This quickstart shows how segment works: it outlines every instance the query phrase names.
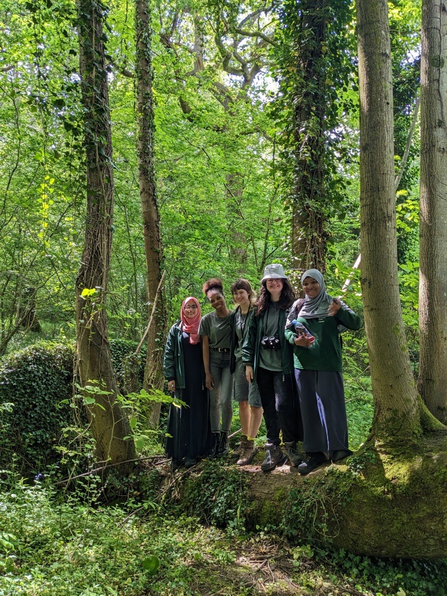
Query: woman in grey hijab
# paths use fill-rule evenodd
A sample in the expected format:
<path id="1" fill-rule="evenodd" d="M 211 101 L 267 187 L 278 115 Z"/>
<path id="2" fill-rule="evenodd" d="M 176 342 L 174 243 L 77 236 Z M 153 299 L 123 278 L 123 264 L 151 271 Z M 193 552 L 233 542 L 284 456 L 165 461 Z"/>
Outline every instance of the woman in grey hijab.
<path id="1" fill-rule="evenodd" d="M 294 346 L 294 371 L 298 389 L 304 433 L 303 446 L 307 456 L 307 460 L 298 466 L 299 473 L 305 475 L 330 460 L 336 462 L 352 454 L 348 447 L 348 435 L 342 369 L 342 356 L 340 332 L 346 329 L 358 330 L 362 324 L 360 318 L 339 299 L 331 297 L 327 292 L 323 276 L 317 269 L 309 269 L 302 274 L 301 281 L 305 296 L 294 303 L 287 319 L 285 335 L 287 340 Z"/>

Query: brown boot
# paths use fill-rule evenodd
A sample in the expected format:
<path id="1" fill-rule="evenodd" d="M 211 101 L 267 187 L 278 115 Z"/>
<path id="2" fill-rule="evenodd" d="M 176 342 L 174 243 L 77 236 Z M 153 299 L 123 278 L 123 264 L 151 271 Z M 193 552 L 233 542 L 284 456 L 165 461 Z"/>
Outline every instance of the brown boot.
<path id="1" fill-rule="evenodd" d="M 237 462 L 237 465 L 249 465 L 252 461 L 259 449 L 254 445 L 254 441 L 249 439 L 245 437 L 245 443 L 244 447 L 241 451 L 240 458 Z"/>

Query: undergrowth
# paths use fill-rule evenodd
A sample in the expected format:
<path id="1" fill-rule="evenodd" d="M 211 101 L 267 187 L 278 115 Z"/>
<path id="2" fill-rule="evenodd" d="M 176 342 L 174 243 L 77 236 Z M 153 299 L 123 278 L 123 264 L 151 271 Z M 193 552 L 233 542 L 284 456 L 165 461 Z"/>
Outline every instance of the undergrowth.
<path id="1" fill-rule="evenodd" d="M 443 595 L 447 593 L 447 567 L 445 562 L 386 560 L 357 556 L 341 551 L 332 551 L 314 548 L 307 545 L 293 546 L 282 538 L 262 531 L 248 534 L 235 524 L 229 531 L 199 524 L 196 519 L 154 500 L 120 506 L 101 506 L 99 502 L 87 504 L 79 494 L 66 495 L 64 500 L 49 487 L 38 483 L 30 485 L 15 481 L 12 486 L 7 474 L 2 473 L 0 500 L 0 596 L 218 596 L 294 595 L 415 596 Z M 237 511 L 228 511 L 227 517 L 237 518 Z M 208 492 L 203 499 L 213 499 L 212 494 Z"/>

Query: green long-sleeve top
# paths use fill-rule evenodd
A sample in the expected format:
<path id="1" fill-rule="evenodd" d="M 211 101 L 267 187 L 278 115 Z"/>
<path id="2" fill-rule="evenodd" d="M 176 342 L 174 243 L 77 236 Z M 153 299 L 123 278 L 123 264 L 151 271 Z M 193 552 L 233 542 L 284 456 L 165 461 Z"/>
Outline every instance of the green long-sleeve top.
<path id="1" fill-rule="evenodd" d="M 338 327 L 340 325 L 353 330 L 359 329 L 361 325 L 361 318 L 342 302 L 342 306 L 335 316 L 329 316 L 312 319 L 308 319 L 297 316 L 299 307 L 297 300 L 292 307 L 288 317 L 287 326 L 295 319 L 304 325 L 315 338 L 315 342 L 308 348 L 294 345 L 295 331 L 286 328 L 285 336 L 289 343 L 293 345 L 294 359 L 294 367 L 298 369 L 336 372 L 342 372 L 342 349 Z"/>

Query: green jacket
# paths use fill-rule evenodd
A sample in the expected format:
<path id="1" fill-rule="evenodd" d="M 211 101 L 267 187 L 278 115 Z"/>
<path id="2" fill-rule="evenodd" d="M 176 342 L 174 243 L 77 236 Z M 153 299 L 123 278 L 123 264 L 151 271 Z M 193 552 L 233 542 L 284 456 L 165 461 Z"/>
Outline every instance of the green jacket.
<path id="1" fill-rule="evenodd" d="M 356 331 L 361 325 L 361 318 L 342 302 L 342 307 L 335 316 L 330 316 L 312 319 L 307 319 L 297 316 L 297 301 L 292 307 L 288 319 L 288 324 L 294 319 L 303 324 L 315 338 L 315 342 L 308 348 L 294 345 L 295 332 L 290 329 L 285 328 L 285 336 L 288 342 L 293 345 L 294 361 L 294 367 L 298 369 L 336 372 L 342 372 L 342 347 L 340 338 L 339 325 Z"/>
<path id="2" fill-rule="evenodd" d="M 253 366 L 254 374 L 254 382 L 256 382 L 259 365 L 260 357 L 261 341 L 264 336 L 264 319 L 265 311 L 259 315 L 255 315 L 250 318 L 248 331 L 242 349 L 242 360 L 245 365 Z M 290 374 L 293 370 L 293 352 L 292 347 L 289 342 L 284 340 L 284 331 L 288 310 L 280 310 L 280 314 L 278 326 L 277 335 L 280 339 L 280 344 L 282 368 L 284 374 Z"/>
<path id="3" fill-rule="evenodd" d="M 169 381 L 175 379 L 176 389 L 185 389 L 185 371 L 183 351 L 181 322 L 179 319 L 171 328 L 168 334 L 165 348 L 163 364 L 165 378 Z"/>

